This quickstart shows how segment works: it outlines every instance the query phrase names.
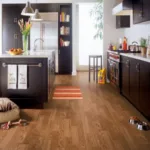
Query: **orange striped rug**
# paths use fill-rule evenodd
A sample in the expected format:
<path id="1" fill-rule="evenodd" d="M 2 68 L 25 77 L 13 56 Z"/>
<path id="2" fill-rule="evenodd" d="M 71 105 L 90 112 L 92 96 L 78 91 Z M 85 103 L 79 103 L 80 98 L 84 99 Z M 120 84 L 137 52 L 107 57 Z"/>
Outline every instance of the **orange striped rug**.
<path id="1" fill-rule="evenodd" d="M 73 86 L 57 86 L 54 91 L 53 95 L 53 99 L 57 100 L 55 99 L 61 99 L 65 100 L 68 99 L 66 100 L 79 99 L 83 99 L 82 94 L 79 87 Z"/>

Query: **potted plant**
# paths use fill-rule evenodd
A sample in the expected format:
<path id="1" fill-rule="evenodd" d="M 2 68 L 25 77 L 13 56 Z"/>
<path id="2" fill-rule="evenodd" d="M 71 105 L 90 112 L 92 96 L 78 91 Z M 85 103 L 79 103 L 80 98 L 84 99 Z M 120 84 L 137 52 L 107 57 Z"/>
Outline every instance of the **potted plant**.
<path id="1" fill-rule="evenodd" d="M 144 56 L 147 52 L 147 39 L 143 38 L 140 39 L 141 52 Z"/>
<path id="2" fill-rule="evenodd" d="M 97 2 L 94 6 L 90 12 L 90 16 L 94 19 L 94 26 L 96 30 L 96 32 L 94 36 L 94 39 L 100 38 L 101 41 L 103 38 L 103 4 L 104 0 L 97 0 Z"/>

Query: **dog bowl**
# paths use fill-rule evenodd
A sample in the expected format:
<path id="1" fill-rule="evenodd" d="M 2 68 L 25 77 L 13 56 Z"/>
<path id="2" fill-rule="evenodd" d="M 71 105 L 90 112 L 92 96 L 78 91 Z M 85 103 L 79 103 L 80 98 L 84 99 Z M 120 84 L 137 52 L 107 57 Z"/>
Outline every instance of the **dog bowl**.
<path id="1" fill-rule="evenodd" d="M 134 117 L 130 117 L 129 122 L 129 123 L 134 125 L 135 124 L 139 123 L 140 121 L 138 118 L 133 116 Z"/>

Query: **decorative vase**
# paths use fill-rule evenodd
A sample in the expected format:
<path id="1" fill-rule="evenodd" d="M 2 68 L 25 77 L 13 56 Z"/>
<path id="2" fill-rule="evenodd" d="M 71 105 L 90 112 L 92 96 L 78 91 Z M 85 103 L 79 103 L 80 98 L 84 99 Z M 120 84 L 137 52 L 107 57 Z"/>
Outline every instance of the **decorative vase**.
<path id="1" fill-rule="evenodd" d="M 25 53 L 29 52 L 28 51 L 28 35 L 24 34 L 22 36 L 22 42 L 24 54 Z"/>
<path id="2" fill-rule="evenodd" d="M 147 48 L 145 47 L 141 47 L 141 53 L 142 55 L 146 55 L 147 52 Z"/>

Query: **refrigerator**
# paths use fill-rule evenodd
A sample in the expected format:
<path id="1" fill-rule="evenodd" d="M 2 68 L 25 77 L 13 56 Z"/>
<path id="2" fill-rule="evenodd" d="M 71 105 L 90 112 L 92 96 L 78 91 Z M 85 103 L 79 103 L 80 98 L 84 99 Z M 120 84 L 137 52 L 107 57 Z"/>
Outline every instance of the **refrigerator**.
<path id="1" fill-rule="evenodd" d="M 50 12 L 42 13 L 41 11 L 40 15 L 43 20 L 38 22 L 39 21 L 33 21 L 31 20 L 32 25 L 30 33 L 30 45 L 31 51 L 55 51 L 55 72 L 58 73 L 58 13 L 56 12 Z"/>

